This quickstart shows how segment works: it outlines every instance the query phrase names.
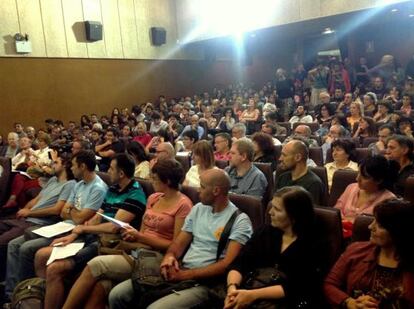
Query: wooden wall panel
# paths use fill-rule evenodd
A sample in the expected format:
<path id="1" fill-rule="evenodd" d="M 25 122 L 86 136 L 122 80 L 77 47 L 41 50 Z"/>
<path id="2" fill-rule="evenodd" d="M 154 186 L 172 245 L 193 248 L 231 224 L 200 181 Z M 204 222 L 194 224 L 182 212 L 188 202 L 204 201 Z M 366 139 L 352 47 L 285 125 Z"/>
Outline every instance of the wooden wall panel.
<path id="1" fill-rule="evenodd" d="M 136 16 L 135 11 L 134 0 L 122 0 L 118 2 L 120 24 L 122 40 L 124 54 L 125 58 L 135 58 L 139 55 L 137 37 L 137 33 Z M 141 15 L 140 18 L 144 18 Z"/>
<path id="2" fill-rule="evenodd" d="M 66 42 L 66 34 L 64 28 L 63 18 L 62 5 L 61 1 L 53 0 L 40 0 L 43 26 L 43 30 L 45 35 L 46 47 L 46 53 L 48 57 L 68 57 L 68 52 Z"/>
<path id="3" fill-rule="evenodd" d="M 101 11 L 100 0 L 83 0 L 83 12 L 85 21 L 97 21 L 102 23 L 102 18 Z M 88 54 L 90 58 L 106 58 L 106 53 L 105 38 L 102 40 L 94 42 L 88 42 L 87 44 Z"/>
<path id="4" fill-rule="evenodd" d="M 19 24 L 17 11 L 16 4 L 15 0 L 2 0 L 0 3 L 0 18 L 1 24 L 0 31 L 0 35 L 2 39 L 0 46 L 0 55 L 15 55 L 15 47 L 13 38 L 14 34 L 20 32 L 20 28 Z"/>
<path id="5" fill-rule="evenodd" d="M 102 18 L 104 26 L 104 36 L 106 48 L 107 56 L 109 58 L 124 58 L 120 26 L 118 6 L 118 2 L 111 0 L 101 0 Z"/>
<path id="6" fill-rule="evenodd" d="M 62 0 L 62 4 L 64 16 L 64 21 L 66 37 L 68 52 L 69 57 L 74 57 L 87 58 L 88 56 L 87 46 L 85 42 L 86 38 L 83 20 L 83 13 L 82 0 Z"/>
<path id="7" fill-rule="evenodd" d="M 31 43 L 32 47 L 32 51 L 31 55 L 39 57 L 45 54 L 46 49 L 42 24 L 40 5 L 38 0 L 17 0 L 17 4 L 19 17 L 20 27 L 22 33 L 28 33 Z"/>
<path id="8" fill-rule="evenodd" d="M 219 82 L 232 80 L 231 70 L 220 63 L 214 64 L 207 64 L 202 61 L 184 61 L 180 60 L 168 61 L 140 60 L 77 59 L 25 58 L 3 58 L 0 61 L 0 133 L 4 134 L 11 129 L 15 121 L 20 121 L 25 125 L 44 126 L 44 119 L 49 118 L 78 121 L 81 115 L 95 112 L 99 114 L 109 114 L 114 106 L 130 108 L 133 104 L 140 103 L 155 99 L 161 94 L 171 97 L 193 94 L 213 87 Z M 36 72 L 36 78 L 31 74 L 26 72 Z"/>

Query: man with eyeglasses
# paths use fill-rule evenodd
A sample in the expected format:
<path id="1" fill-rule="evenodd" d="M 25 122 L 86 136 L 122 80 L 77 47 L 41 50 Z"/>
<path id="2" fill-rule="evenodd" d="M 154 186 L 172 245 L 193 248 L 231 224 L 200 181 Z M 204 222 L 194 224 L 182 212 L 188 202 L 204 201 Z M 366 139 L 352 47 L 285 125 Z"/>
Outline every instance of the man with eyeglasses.
<path id="1" fill-rule="evenodd" d="M 267 180 L 264 174 L 252 163 L 254 158 L 254 151 L 253 144 L 250 140 L 242 139 L 234 142 L 230 150 L 230 166 L 226 167 L 225 171 L 227 172 L 230 178 L 231 186 L 230 191 L 237 194 L 243 194 L 252 196 L 262 198 L 264 194 L 268 184 Z"/>
<path id="2" fill-rule="evenodd" d="M 215 150 L 214 155 L 216 160 L 220 160 L 229 161 L 230 159 L 230 150 L 232 141 L 230 135 L 227 133 L 217 133 L 214 139 L 214 144 Z"/>
<path id="3" fill-rule="evenodd" d="M 349 113 L 350 106 L 352 102 L 352 93 L 346 93 L 344 96 L 344 100 L 338 105 L 337 112 L 340 112 L 344 114 L 345 115 L 349 115 L 350 111 Z"/>
<path id="4" fill-rule="evenodd" d="M 395 130 L 393 126 L 386 124 L 380 127 L 378 131 L 378 141 L 376 142 L 371 143 L 368 147 L 370 150 L 372 155 L 383 155 L 385 154 L 386 142 L 389 137 L 395 133 Z"/>
<path id="5" fill-rule="evenodd" d="M 155 157 L 151 159 L 150 164 L 150 169 L 160 160 L 174 159 L 175 157 L 175 152 L 174 148 L 171 143 L 167 142 L 161 142 L 156 148 Z"/>

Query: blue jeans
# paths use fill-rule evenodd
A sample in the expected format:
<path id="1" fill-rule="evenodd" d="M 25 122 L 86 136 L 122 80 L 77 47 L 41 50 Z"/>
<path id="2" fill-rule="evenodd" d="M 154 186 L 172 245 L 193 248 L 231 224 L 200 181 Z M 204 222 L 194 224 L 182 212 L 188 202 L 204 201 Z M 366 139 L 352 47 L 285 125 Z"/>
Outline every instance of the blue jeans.
<path id="1" fill-rule="evenodd" d="M 167 308 L 182 309 L 186 309 L 191 308 L 202 303 L 208 299 L 208 287 L 200 285 L 195 287 L 179 291 L 179 292 L 168 295 L 156 301 L 147 307 L 147 309 L 163 309 Z M 112 289 L 109 295 L 109 307 L 112 309 L 119 309 L 130 308 L 134 300 L 134 292 L 131 279 L 129 279 L 119 284 Z"/>
<path id="2" fill-rule="evenodd" d="M 13 290 L 17 283 L 25 279 L 35 277 L 34 266 L 34 258 L 36 253 L 39 249 L 50 245 L 54 238 L 49 239 L 42 237 L 26 241 L 23 235 L 12 240 L 8 243 L 7 258 L 7 263 L 6 282 L 5 291 L 6 295 L 10 297 L 13 292 Z"/>

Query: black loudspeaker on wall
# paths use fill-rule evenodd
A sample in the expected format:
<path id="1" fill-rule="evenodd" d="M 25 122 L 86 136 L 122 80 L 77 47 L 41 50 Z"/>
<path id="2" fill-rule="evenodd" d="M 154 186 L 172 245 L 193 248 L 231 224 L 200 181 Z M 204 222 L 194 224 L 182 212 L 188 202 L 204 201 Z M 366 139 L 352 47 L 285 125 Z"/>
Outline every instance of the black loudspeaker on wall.
<path id="1" fill-rule="evenodd" d="M 158 46 L 159 46 L 166 43 L 166 31 L 164 28 L 158 27 L 151 27 L 151 40 L 153 45 Z"/>
<path id="2" fill-rule="evenodd" d="M 92 21 L 85 21 L 85 27 L 86 37 L 87 41 L 97 41 L 102 40 L 103 26 L 102 25 L 100 22 Z"/>

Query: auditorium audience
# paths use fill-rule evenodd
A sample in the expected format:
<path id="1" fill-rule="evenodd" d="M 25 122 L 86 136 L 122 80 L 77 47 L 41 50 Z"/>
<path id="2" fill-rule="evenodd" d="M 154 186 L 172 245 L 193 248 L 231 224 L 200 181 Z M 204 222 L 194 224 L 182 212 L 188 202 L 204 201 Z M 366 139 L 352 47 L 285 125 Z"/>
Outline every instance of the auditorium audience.
<path id="1" fill-rule="evenodd" d="M 137 248 L 141 247 L 148 248 L 164 252 L 178 236 L 183 226 L 185 219 L 191 210 L 192 204 L 188 197 L 181 193 L 178 189 L 184 176 L 184 172 L 180 164 L 174 160 L 165 160 L 156 164 L 151 171 L 151 180 L 155 193 L 148 197 L 146 209 L 140 227 L 130 227 L 121 232 L 124 240 L 131 243 L 131 247 Z M 128 307 L 134 297 L 131 279 L 132 265 L 121 255 L 101 255 L 88 262 L 84 270 L 71 289 L 65 304 L 63 308 L 79 308 L 83 306 L 94 308 L 104 308 L 107 296 L 114 286 L 109 302 L 111 308 Z M 117 307 L 113 307 L 115 301 L 119 303 Z M 103 306 L 96 306 L 103 303 Z"/>
<path id="2" fill-rule="evenodd" d="M 352 161 L 352 147 L 340 137 L 352 137 L 357 147 L 367 147 L 373 157 L 364 160 L 359 168 L 358 182 L 347 187 L 336 203 L 336 207 L 341 208 L 345 236 L 349 237 L 355 215 L 372 213 L 373 207 L 387 198 L 404 195 L 406 177 L 414 174 L 414 148 L 412 118 L 412 98 L 414 94 L 414 81 L 409 78 L 405 80 L 402 69 L 392 55 L 384 55 L 380 64 L 370 69 L 365 58 L 361 58 L 358 66 L 354 68 L 349 58 L 342 63 L 335 57 L 329 58 L 330 69 L 325 66 L 325 58 L 318 58 L 316 66 L 307 73 L 299 63 L 293 71 L 278 68 L 275 79 L 261 85 L 234 83 L 227 87 L 217 86 L 214 90 L 179 98 L 166 99 L 161 95 L 157 101 L 134 105 L 129 113 L 128 107 L 114 108 L 110 116 L 94 114 L 82 115 L 79 123 L 71 121 L 66 126 L 59 119 L 45 119 L 44 130 L 25 121 L 26 131 L 19 119 L 12 119 L 15 123 L 6 143 L 0 143 L 0 156 L 12 159 L 13 168 L 20 171 L 9 176 L 1 165 L 0 181 L 12 187 L 10 199 L 3 200 L 3 207 L 32 206 L 37 198 L 44 198 L 50 183 L 61 170 L 60 153 L 65 152 L 77 155 L 92 146 L 102 172 L 107 170 L 114 156 L 127 150 L 135 159 L 134 177 L 149 179 L 150 167 L 175 158 L 175 148 L 192 156 L 193 165 L 187 174 L 185 184 L 198 187 L 204 174 L 216 174 L 214 159 L 228 161 L 230 165 L 226 170 L 230 176 L 230 192 L 250 195 L 261 198 L 268 189 L 266 177 L 251 162 L 267 162 L 276 167 L 275 145 L 284 142 L 275 182 L 275 190 L 294 185 L 300 185 L 310 192 L 316 205 L 326 202 L 324 188 L 332 185 L 333 174 L 340 169 L 356 169 L 356 163 Z M 7 265 L 7 294 L 11 296 L 11 282 L 17 283 L 18 268 L 23 268 L 22 273 L 29 273 L 35 246 L 23 244 L 19 236 L 9 242 L 10 254 Z M 92 297 L 77 300 L 79 290 L 73 290 L 66 307 L 103 307 L 112 284 L 96 284 L 97 279 L 86 278 L 92 283 L 84 292 Z M 307 166 L 317 166 L 309 155 L 309 146 L 318 148 L 318 141 L 322 144 L 324 163 L 328 149 L 332 147 L 333 162 L 326 164 L 328 184 L 324 184 Z M 377 306 L 375 301 L 367 296 L 348 294 L 347 308 Z M 26 207 L 17 212 L 19 234 L 26 223 L 25 217 L 39 220 L 43 217 L 31 218 L 30 213 L 48 214 L 49 208 L 31 210 Z M 256 292 L 236 289 L 234 301 L 227 300 L 227 307 L 243 307 L 245 295 L 255 296 Z M 112 303 L 120 304 L 131 296 L 121 296 L 123 289 L 130 290 L 130 282 L 113 292 Z M 282 284 L 280 289 L 286 293 L 285 301 L 291 302 L 290 288 Z M 296 126 L 291 136 L 285 137 L 293 128 L 293 122 L 308 122 L 312 124 Z M 130 277 L 130 266 L 122 278 L 110 278 L 115 283 Z M 156 153 L 149 164 L 144 149 Z M 40 191 L 40 195 L 27 204 L 28 199 Z M 0 220 L 4 219 L 5 211 L 0 211 Z M 59 149 L 58 158 L 51 149 Z M 54 292 L 48 285 L 48 297 Z M 170 230 L 169 243 L 175 233 Z M 140 232 L 130 230 L 129 236 Z M 164 300 L 153 307 L 165 305 Z M 317 148 L 310 153 L 316 157 Z M 377 294 L 371 291 L 370 295 L 375 298 Z M 290 123 L 278 122 L 290 119 Z M 148 124 L 151 134 L 146 133 Z M 201 182 L 201 191 L 206 190 Z M 394 164 L 400 166 L 393 171 Z M 214 142 L 215 152 L 210 145 Z M 393 306 L 399 302 L 390 301 Z M 396 131 L 402 135 L 393 135 Z M 358 288 L 346 286 L 353 290 Z M 121 138 L 118 130 L 122 130 Z"/>

